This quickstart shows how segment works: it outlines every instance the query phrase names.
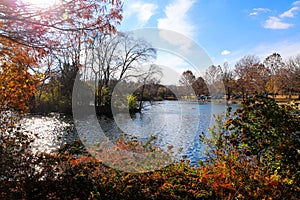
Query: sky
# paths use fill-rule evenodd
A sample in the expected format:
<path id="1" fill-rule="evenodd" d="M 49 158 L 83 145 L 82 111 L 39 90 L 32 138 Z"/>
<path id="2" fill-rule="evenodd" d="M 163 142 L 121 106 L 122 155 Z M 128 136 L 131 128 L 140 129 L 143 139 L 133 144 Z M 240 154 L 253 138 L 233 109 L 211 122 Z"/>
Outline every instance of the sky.
<path id="1" fill-rule="evenodd" d="M 300 54 L 300 1 L 294 0 L 163 0 L 123 0 L 124 7 L 123 20 L 119 28 L 122 31 L 128 31 L 147 28 L 167 29 L 183 35 L 190 39 L 190 40 L 203 48 L 211 60 L 214 65 L 223 65 L 224 62 L 228 62 L 230 66 L 234 66 L 235 63 L 244 56 L 249 55 L 256 55 L 262 60 L 274 52 L 280 53 L 284 59 Z M 179 56 L 175 56 L 165 52 L 159 52 L 157 60 L 160 64 L 175 68 L 179 71 L 186 70 L 189 66 L 189 60 L 185 60 Z M 184 48 L 182 42 L 180 45 L 181 40 L 174 38 L 173 41 L 177 41 L 177 44 Z"/>

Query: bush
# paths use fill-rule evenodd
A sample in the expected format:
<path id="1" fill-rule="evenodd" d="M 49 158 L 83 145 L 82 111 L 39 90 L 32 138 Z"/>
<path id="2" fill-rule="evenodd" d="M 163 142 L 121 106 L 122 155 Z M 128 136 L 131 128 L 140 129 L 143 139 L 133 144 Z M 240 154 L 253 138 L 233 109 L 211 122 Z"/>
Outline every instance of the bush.
<path id="1" fill-rule="evenodd" d="M 280 175 L 290 177 L 288 178 L 300 177 L 299 165 L 300 155 L 300 117 L 296 112 L 295 108 L 287 105 L 278 105 L 274 99 L 265 98 L 258 96 L 256 98 L 246 101 L 241 110 L 238 110 L 233 118 L 228 120 L 225 125 L 225 128 L 230 131 L 229 139 L 231 144 L 235 147 L 243 151 L 246 155 L 257 156 L 257 159 L 264 163 L 268 163 L 271 171 Z"/>
<path id="2" fill-rule="evenodd" d="M 242 106 L 242 108 L 237 110 L 231 118 L 230 116 L 230 110 L 226 117 L 229 117 L 223 125 L 222 120 L 217 118 L 218 123 L 211 130 L 211 138 L 202 138 L 205 143 L 208 144 L 209 150 L 207 163 L 203 166 L 202 180 L 208 184 L 219 198 L 229 198 L 238 197 L 242 199 L 299 199 L 300 190 L 299 183 L 299 140 L 300 120 L 294 108 L 289 106 L 280 106 L 272 99 L 265 98 L 257 96 L 252 99 L 248 99 Z"/>
<path id="3" fill-rule="evenodd" d="M 132 95 L 130 95 L 127 97 L 128 101 L 129 111 L 131 112 L 136 110 L 137 108 L 137 100 L 136 96 Z"/>

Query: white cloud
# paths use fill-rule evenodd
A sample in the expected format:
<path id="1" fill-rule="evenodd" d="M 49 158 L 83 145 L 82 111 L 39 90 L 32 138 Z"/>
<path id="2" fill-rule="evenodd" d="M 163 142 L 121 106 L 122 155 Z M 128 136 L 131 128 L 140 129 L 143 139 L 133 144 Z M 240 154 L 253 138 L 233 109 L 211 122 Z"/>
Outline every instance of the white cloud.
<path id="1" fill-rule="evenodd" d="M 125 7 L 125 12 L 124 14 L 125 18 L 129 17 L 133 15 L 136 15 L 138 20 L 141 25 L 145 25 L 150 19 L 154 14 L 158 7 L 156 4 L 150 3 L 146 3 L 139 1 L 135 1 L 133 2 L 129 2 L 128 5 L 129 5 L 126 9 Z"/>
<path id="2" fill-rule="evenodd" d="M 270 12 L 270 9 L 266 8 L 255 8 L 252 10 L 256 11 L 265 12 Z"/>
<path id="3" fill-rule="evenodd" d="M 296 1 L 291 5 L 300 5 L 300 1 Z"/>
<path id="4" fill-rule="evenodd" d="M 193 37 L 195 33 L 195 26 L 192 22 L 190 18 L 188 17 L 188 13 L 191 8 L 195 2 L 195 0 L 174 0 L 168 5 L 167 5 L 164 11 L 166 16 L 163 18 L 158 19 L 158 28 L 162 30 L 165 29 L 174 31 L 179 33 L 187 37 Z M 174 36 L 167 35 L 164 31 L 161 31 L 161 37 L 162 37 L 172 44 L 176 45 L 181 46 L 182 49 L 187 50 L 191 44 L 187 41 L 183 41 L 174 34 Z"/>
<path id="5" fill-rule="evenodd" d="M 263 23 L 264 28 L 269 29 L 287 29 L 293 26 L 293 24 L 287 23 L 282 22 L 280 18 L 272 16 L 271 16 L 265 21 L 264 25 Z"/>
<path id="6" fill-rule="evenodd" d="M 296 1 L 291 5 L 295 6 L 284 12 L 278 16 L 269 16 L 267 20 L 263 23 L 263 27 L 267 29 L 287 29 L 293 26 L 293 24 L 284 22 L 282 20 L 285 18 L 294 18 L 297 10 L 299 10 L 300 8 L 300 7 L 296 5 L 300 5 L 300 0 L 297 1 Z M 271 12 L 271 10 L 266 8 L 254 8 L 250 14 L 248 15 L 253 16 L 255 16 L 262 12 Z"/>
<path id="7" fill-rule="evenodd" d="M 255 8 L 251 10 L 253 11 L 248 15 L 253 16 L 259 15 L 259 13 L 265 13 L 270 12 L 270 9 L 266 8 Z"/>
<path id="8" fill-rule="evenodd" d="M 252 12 L 248 15 L 253 16 L 254 16 L 258 15 L 258 12 Z"/>
<path id="9" fill-rule="evenodd" d="M 158 28 L 163 29 L 167 29 L 175 31 L 185 35 L 186 36 L 191 37 L 194 35 L 195 27 L 192 23 L 188 16 L 188 12 L 195 2 L 195 0 L 174 0 L 173 2 L 168 5 L 165 9 L 165 11 L 166 17 L 164 18 L 158 19 Z"/>
<path id="10" fill-rule="evenodd" d="M 235 64 L 242 56 L 247 55 L 247 54 L 244 49 L 235 49 L 234 51 L 230 51 L 230 54 L 226 55 L 226 57 L 217 55 L 215 60 L 214 58 L 214 64 L 217 65 L 221 65 L 225 62 L 228 62 L 230 66 L 234 66 Z"/>
<path id="11" fill-rule="evenodd" d="M 222 56 L 225 56 L 230 54 L 231 52 L 228 50 L 223 50 L 221 53 Z"/>
<path id="12" fill-rule="evenodd" d="M 294 7 L 285 12 L 280 15 L 281 18 L 287 18 L 285 17 L 292 18 L 295 16 L 295 11 L 299 10 L 299 7 Z"/>

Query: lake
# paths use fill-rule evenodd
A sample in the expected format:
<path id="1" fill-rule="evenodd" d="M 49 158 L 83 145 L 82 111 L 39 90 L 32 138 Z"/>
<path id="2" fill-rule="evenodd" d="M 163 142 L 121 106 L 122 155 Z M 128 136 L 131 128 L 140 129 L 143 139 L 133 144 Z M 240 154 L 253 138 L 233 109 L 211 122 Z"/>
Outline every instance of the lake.
<path id="1" fill-rule="evenodd" d="M 146 102 L 142 113 L 138 113 L 134 115 L 123 114 L 116 114 L 113 119 L 105 117 L 98 117 L 100 126 L 94 127 L 95 123 L 87 118 L 85 124 L 79 128 L 80 130 L 80 138 L 88 145 L 93 143 L 99 139 L 99 127 L 101 128 L 106 138 L 112 141 L 116 141 L 120 135 L 125 133 L 141 140 L 146 141 L 152 136 L 156 137 L 152 144 L 155 146 L 165 150 L 172 145 L 174 153 L 180 156 L 185 155 L 191 160 L 191 164 L 196 164 L 199 160 L 203 159 L 202 154 L 205 148 L 199 140 L 199 135 L 203 132 L 208 136 L 208 128 L 214 124 L 214 116 L 226 113 L 227 107 L 225 103 L 209 102 L 197 102 L 175 101 L 161 101 L 150 104 Z M 74 125 L 70 119 L 57 114 L 53 114 L 49 116 L 27 116 L 22 122 L 24 129 L 38 135 L 33 145 L 34 148 L 40 151 L 45 151 L 49 152 L 57 148 L 64 143 L 76 136 Z M 234 104 L 230 106 L 235 110 L 240 105 Z M 178 152 L 179 148 L 183 151 L 179 154 Z"/>

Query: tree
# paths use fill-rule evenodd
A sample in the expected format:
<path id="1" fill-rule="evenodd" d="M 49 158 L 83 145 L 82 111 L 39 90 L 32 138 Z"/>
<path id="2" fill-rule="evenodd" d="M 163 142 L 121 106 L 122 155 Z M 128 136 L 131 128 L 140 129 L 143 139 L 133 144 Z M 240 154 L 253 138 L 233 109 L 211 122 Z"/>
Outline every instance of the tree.
<path id="1" fill-rule="evenodd" d="M 289 95 L 289 99 L 291 99 L 292 93 L 298 92 L 299 98 L 300 96 L 300 55 L 297 55 L 299 56 L 289 58 L 285 63 L 284 67 L 281 72 L 283 81 L 286 84 L 283 84 L 284 89 Z"/>
<path id="2" fill-rule="evenodd" d="M 225 91 L 227 95 L 227 100 L 229 100 L 232 93 L 232 92 L 234 85 L 233 73 L 232 69 L 231 71 L 227 62 L 225 62 L 221 68 L 221 73 L 222 79 L 225 89 Z"/>
<path id="3" fill-rule="evenodd" d="M 146 86 L 146 85 L 157 84 L 158 84 L 162 76 L 163 75 L 160 67 L 156 65 L 152 64 L 151 64 L 147 71 L 138 78 L 140 83 L 142 84 L 139 94 L 140 95 L 139 98 L 140 102 L 139 103 L 139 110 L 140 112 L 143 106 L 143 99 Z"/>
<path id="4" fill-rule="evenodd" d="M 239 198 L 252 199 L 262 199 L 273 198 L 280 199 L 288 197 L 291 199 L 299 199 L 299 148 L 300 144 L 298 131 L 300 127 L 300 117 L 296 107 L 292 107 L 287 105 L 278 105 L 274 99 L 258 95 L 254 95 L 254 97 L 243 102 L 241 108 L 232 113 L 229 107 L 224 124 L 224 118 L 220 116 L 216 118 L 216 123 L 210 130 L 210 134 L 207 138 L 203 133 L 202 141 L 208 146 L 207 162 L 200 167 L 206 172 L 202 175 L 202 180 L 206 178 L 208 182 L 212 183 L 212 188 L 224 198 L 235 196 Z"/>
<path id="5" fill-rule="evenodd" d="M 184 86 L 190 87 L 195 81 L 196 79 L 192 71 L 191 70 L 187 70 L 183 72 L 180 80 L 179 81 L 180 84 Z"/>
<path id="6" fill-rule="evenodd" d="M 118 33 L 116 34 L 101 34 L 95 35 L 91 44 L 91 51 L 89 51 L 87 57 L 89 61 L 85 67 L 83 76 L 94 81 L 96 90 L 96 106 L 110 106 L 110 99 L 109 97 L 115 84 L 130 77 L 137 77 L 144 72 L 138 68 L 143 64 L 150 61 L 156 56 L 156 51 L 144 40 L 134 38 L 131 34 Z M 103 95 L 108 95 L 107 101 L 103 101 Z M 90 76 L 86 75 L 90 72 Z"/>
<path id="7" fill-rule="evenodd" d="M 284 67 L 284 63 L 280 54 L 276 53 L 274 53 L 264 59 L 264 64 L 269 71 L 270 73 L 270 80 L 269 85 L 273 95 L 273 99 L 275 96 L 275 92 L 276 82 L 278 81 L 279 77 L 279 73 L 281 69 L 282 68 Z"/>
<path id="8" fill-rule="evenodd" d="M 114 32 L 115 28 L 114 26 L 120 22 L 121 18 L 121 2 L 118 0 L 113 1 L 97 0 L 77 0 L 73 1 L 65 0 L 61 0 L 60 4 L 44 10 L 38 9 L 31 5 L 27 5 L 21 0 L 5 0 L 0 2 L 0 114 L 0 160 L 1 198 L 16 199 L 22 199 L 31 198 L 30 194 L 24 195 L 30 187 L 34 187 L 38 181 L 43 180 L 47 183 L 47 178 L 54 172 L 53 166 L 49 167 L 53 170 L 46 172 L 44 166 L 54 164 L 45 159 L 45 155 L 40 157 L 33 155 L 31 146 L 32 138 L 18 126 L 18 122 L 21 118 L 23 113 L 28 111 L 28 101 L 32 98 L 41 77 L 32 67 L 42 66 L 44 56 L 47 55 L 54 49 L 58 51 L 69 47 L 69 40 L 66 39 L 69 33 L 73 36 L 83 35 L 92 32 Z M 9 194 L 3 194 L 3 191 L 10 191 Z M 39 166 L 39 170 L 35 169 Z"/>
<path id="9" fill-rule="evenodd" d="M 262 63 L 260 63 L 253 66 L 252 74 L 253 74 L 254 81 L 256 84 L 255 92 L 256 91 L 262 94 L 262 93 L 267 94 L 267 84 L 270 78 L 270 70 Z"/>
<path id="10" fill-rule="evenodd" d="M 179 81 L 180 86 L 179 87 L 180 94 L 181 96 L 185 96 L 187 97 L 191 95 L 194 96 L 195 94 L 195 92 L 192 87 L 193 84 L 196 80 L 196 78 L 191 70 L 187 70 L 183 72 Z"/>
<path id="11" fill-rule="evenodd" d="M 118 0 L 111 1 L 95 0 L 73 0 L 75 1 L 62 0 L 58 3 L 48 8 L 41 9 L 25 3 L 21 0 L 12 0 L 8 1 L 1 1 L 0 6 L 0 18 L 1 22 L 0 31 L 0 36 L 1 44 L 4 40 L 30 47 L 45 48 L 53 48 L 53 46 L 60 45 L 61 41 L 55 41 L 57 38 L 53 36 L 58 36 L 64 32 L 74 32 L 81 31 L 81 34 L 88 30 L 89 31 L 94 30 L 104 32 L 111 32 L 115 30 L 114 25 L 118 24 L 122 18 L 120 14 L 122 9 L 121 2 Z"/>
<path id="12" fill-rule="evenodd" d="M 23 66 L 30 70 L 32 74 L 42 71 L 46 73 L 42 80 L 43 82 L 58 72 L 58 70 L 51 68 L 57 64 L 61 68 L 64 63 L 77 63 L 74 67 L 78 69 L 81 64 L 81 60 L 80 56 L 85 49 L 89 47 L 87 45 L 90 41 L 90 37 L 99 32 L 111 33 L 116 31 L 115 26 L 119 24 L 122 18 L 121 14 L 122 6 L 120 0 L 109 1 L 101 0 L 77 0 L 73 1 L 65 0 L 60 1 L 50 7 L 44 8 L 38 8 L 22 0 L 0 1 L 0 52 L 1 64 L 5 62 L 11 62 Z M 63 59 L 72 59 L 72 62 Z"/>
<path id="13" fill-rule="evenodd" d="M 0 67 L 0 92 L 1 90 L 0 97 L 0 112 L 9 110 L 10 111 L 21 112 L 28 111 L 28 103 L 34 94 L 38 81 L 37 77 L 34 76 L 29 73 L 26 66 L 13 63 L 9 64 L 4 62 Z"/>
<path id="14" fill-rule="evenodd" d="M 149 43 L 142 39 L 135 39 L 132 35 L 128 34 L 119 33 L 120 45 L 118 48 L 118 53 L 117 51 L 118 56 L 115 57 L 115 62 L 116 68 L 120 69 L 120 73 L 118 77 L 117 76 L 117 80 L 120 80 L 125 79 L 133 75 L 132 73 L 127 74 L 129 71 L 134 70 L 138 70 L 138 66 L 139 66 L 150 61 L 156 57 L 156 51 Z M 153 69 L 157 68 L 157 66 L 152 66 L 149 68 Z"/>
<path id="15" fill-rule="evenodd" d="M 193 81 L 192 87 L 194 91 L 197 96 L 204 95 L 208 95 L 209 93 L 208 87 L 207 86 L 203 78 L 202 77 L 198 77 L 195 81 L 194 83 Z"/>
<path id="16" fill-rule="evenodd" d="M 76 61 L 79 65 L 81 61 L 79 56 L 82 52 L 80 47 L 90 41 L 88 37 L 99 32 L 104 32 L 108 33 L 115 32 L 115 26 L 119 24 L 122 18 L 121 14 L 122 8 L 120 0 L 109 1 L 99 0 L 78 0 L 72 1 L 66 0 L 62 0 L 52 6 L 42 9 L 26 3 L 22 0 L 0 1 L 0 41 L 1 47 L 0 52 L 0 56 L 9 60 L 17 58 L 22 61 L 29 60 L 31 70 L 35 71 L 33 67 L 41 66 L 45 67 L 44 58 L 48 53 L 66 51 L 75 44 L 78 48 Z"/>
<path id="17" fill-rule="evenodd" d="M 4 184 L 4 188 L 12 190 L 16 190 L 27 180 L 29 180 L 34 177 L 34 163 L 37 159 L 33 155 L 30 148 L 30 145 L 32 141 L 28 133 L 24 132 L 18 124 L 19 121 L 25 112 L 29 111 L 29 105 L 28 103 L 34 94 L 38 82 L 38 78 L 28 72 L 28 66 L 11 62 L 9 63 L 5 62 L 0 64 L 0 142 L 0 178 L 2 183 L 0 189 L 2 194 Z M 11 183 L 17 183 L 14 187 Z"/>
<path id="18" fill-rule="evenodd" d="M 205 73 L 205 74 L 204 78 L 207 84 L 211 95 L 217 95 L 223 93 L 224 87 L 222 80 L 222 70 L 220 66 L 210 65 L 212 66 L 209 66 Z"/>
<path id="19" fill-rule="evenodd" d="M 241 59 L 235 64 L 235 68 L 234 70 L 237 77 L 241 92 L 244 100 L 245 94 L 248 93 L 253 92 L 255 91 L 251 91 L 251 89 L 254 83 L 252 74 L 254 65 L 258 65 L 260 62 L 258 57 L 253 55 L 249 55 L 245 56 Z"/>

